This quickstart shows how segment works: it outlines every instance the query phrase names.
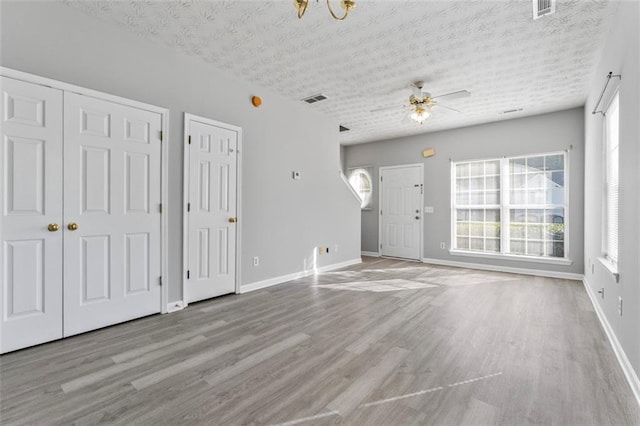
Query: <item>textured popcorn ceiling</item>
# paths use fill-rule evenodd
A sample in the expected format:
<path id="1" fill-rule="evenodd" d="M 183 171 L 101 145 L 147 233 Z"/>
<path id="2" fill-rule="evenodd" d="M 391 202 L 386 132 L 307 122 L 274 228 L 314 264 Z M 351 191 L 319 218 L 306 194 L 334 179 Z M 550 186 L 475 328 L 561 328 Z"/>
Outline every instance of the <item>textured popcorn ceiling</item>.
<path id="1" fill-rule="evenodd" d="M 330 99 L 304 108 L 318 109 L 352 130 L 340 135 L 342 144 L 353 144 L 548 112 L 583 105 L 616 2 L 589 0 L 558 0 L 556 15 L 533 21 L 531 0 L 489 1 L 455 1 L 358 0 L 358 6 L 344 22 L 336 22 L 330 17 L 324 1 L 310 2 L 306 15 L 299 21 L 290 0 L 158 1 L 110 1 L 64 0 L 66 4 L 163 45 L 173 47 L 246 79 L 272 89 L 295 101 L 321 92 Z M 472 93 L 472 97 L 447 103 L 462 113 L 436 114 L 423 124 L 401 123 L 404 113 L 402 109 L 410 93 L 409 84 L 424 79 L 426 88 L 434 95 L 465 89 Z M 503 114 L 499 112 L 522 107 L 522 112 Z M 394 105 L 398 107 L 376 113 L 369 111 Z M 339 0 L 332 0 L 338 10 Z"/>

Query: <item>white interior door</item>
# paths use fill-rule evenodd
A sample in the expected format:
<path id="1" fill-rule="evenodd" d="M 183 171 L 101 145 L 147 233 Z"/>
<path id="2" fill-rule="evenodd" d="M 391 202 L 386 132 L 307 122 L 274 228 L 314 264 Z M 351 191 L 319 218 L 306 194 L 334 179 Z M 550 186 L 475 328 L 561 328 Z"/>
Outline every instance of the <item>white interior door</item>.
<path id="1" fill-rule="evenodd" d="M 0 116 L 2 120 L 2 148 L 0 153 L 1 221 L 0 275 L 2 283 L 0 295 L 1 327 L 0 349 L 2 353 L 62 337 L 62 231 L 55 226 L 62 228 L 62 91 L 3 77 L 0 81 L 2 94 Z"/>
<path id="2" fill-rule="evenodd" d="M 381 255 L 386 256 L 420 260 L 421 256 L 422 222 L 422 210 L 423 172 L 422 165 L 413 165 L 409 166 L 380 168 L 381 184 L 380 198 L 381 214 Z"/>
<path id="3" fill-rule="evenodd" d="M 65 92 L 64 99 L 64 217 L 64 336 L 71 335 L 158 312 L 161 308 L 160 276 L 161 272 L 161 220 L 160 216 L 161 178 L 161 115 L 156 113 L 72 93 Z"/>
<path id="4" fill-rule="evenodd" d="M 188 237 L 187 270 L 185 294 L 187 303 L 235 292 L 236 271 L 237 175 L 236 177 L 239 136 L 238 130 L 232 126 L 228 127 L 220 123 L 186 114 L 185 119 L 185 127 L 190 142 L 188 146 L 188 198 L 187 229 Z"/>

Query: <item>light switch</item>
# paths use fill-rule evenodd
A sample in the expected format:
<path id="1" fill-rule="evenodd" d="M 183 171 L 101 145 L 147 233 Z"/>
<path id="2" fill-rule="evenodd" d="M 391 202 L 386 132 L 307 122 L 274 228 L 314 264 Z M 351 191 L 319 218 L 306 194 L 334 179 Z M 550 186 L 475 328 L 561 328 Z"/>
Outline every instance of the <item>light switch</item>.
<path id="1" fill-rule="evenodd" d="M 425 206 L 424 208 L 424 212 L 427 213 L 434 213 L 434 207 L 432 206 Z"/>
<path id="2" fill-rule="evenodd" d="M 293 171 L 292 174 L 292 178 L 295 180 L 300 180 L 301 176 L 300 178 L 300 173 L 296 171 Z"/>

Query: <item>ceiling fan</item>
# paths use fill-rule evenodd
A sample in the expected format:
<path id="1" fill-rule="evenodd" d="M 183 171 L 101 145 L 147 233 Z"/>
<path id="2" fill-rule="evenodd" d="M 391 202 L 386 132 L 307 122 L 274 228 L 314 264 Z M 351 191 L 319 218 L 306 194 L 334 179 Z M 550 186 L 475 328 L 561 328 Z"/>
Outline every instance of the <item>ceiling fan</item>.
<path id="1" fill-rule="evenodd" d="M 402 106 L 403 109 L 409 109 L 403 118 L 402 122 L 413 120 L 421 124 L 432 115 L 432 108 L 442 108 L 456 112 L 460 112 L 459 110 L 452 108 L 441 103 L 442 100 L 449 101 L 467 97 L 471 95 L 470 91 L 462 90 L 436 96 L 433 96 L 424 89 L 424 84 L 421 80 L 411 84 L 412 93 L 409 98 L 408 103 Z M 396 108 L 396 106 L 391 106 L 372 110 L 369 112 L 376 112 Z"/>

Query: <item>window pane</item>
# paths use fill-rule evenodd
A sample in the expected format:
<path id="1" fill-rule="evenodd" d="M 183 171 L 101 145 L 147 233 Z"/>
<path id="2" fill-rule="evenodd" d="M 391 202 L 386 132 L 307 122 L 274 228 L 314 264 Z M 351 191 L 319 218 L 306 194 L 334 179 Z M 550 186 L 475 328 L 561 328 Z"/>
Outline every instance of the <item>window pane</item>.
<path id="1" fill-rule="evenodd" d="M 461 205 L 468 205 L 469 203 L 469 194 L 466 192 L 459 192 L 456 196 L 456 204 Z"/>
<path id="2" fill-rule="evenodd" d="M 511 177 L 511 188 L 516 189 L 522 189 L 526 188 L 526 177 L 527 175 L 523 173 L 520 173 L 516 174 L 512 174 Z"/>
<path id="3" fill-rule="evenodd" d="M 461 249 L 469 249 L 469 239 L 466 237 L 458 237 L 456 240 L 457 245 L 456 248 Z"/>
<path id="4" fill-rule="evenodd" d="M 484 174 L 484 162 L 473 162 L 475 163 L 470 163 L 470 176 L 483 176 Z"/>
<path id="5" fill-rule="evenodd" d="M 511 240 L 510 243 L 511 250 L 510 253 L 515 254 L 519 254 L 521 255 L 526 254 L 525 247 L 525 242 L 522 240 Z"/>
<path id="6" fill-rule="evenodd" d="M 469 195 L 469 204 L 472 205 L 479 205 L 484 204 L 484 193 L 482 192 L 471 192 Z"/>
<path id="7" fill-rule="evenodd" d="M 470 212 L 470 220 L 476 222 L 483 222 L 484 220 L 484 210 L 478 209 L 471 209 Z"/>
<path id="8" fill-rule="evenodd" d="M 500 203 L 500 192 L 498 191 L 489 191 L 486 193 L 485 204 L 490 205 L 496 205 Z"/>
<path id="9" fill-rule="evenodd" d="M 486 251 L 493 252 L 500 252 L 500 240 L 498 239 L 491 239 L 487 238 L 485 243 L 485 247 Z"/>
<path id="10" fill-rule="evenodd" d="M 467 178 L 457 178 L 456 181 L 456 189 L 459 191 L 464 191 L 469 189 L 469 179 Z"/>
<path id="11" fill-rule="evenodd" d="M 469 210 L 465 209 L 457 209 L 456 211 L 457 221 L 468 221 L 469 219 Z"/>
<path id="12" fill-rule="evenodd" d="M 530 171 L 535 170 L 544 170 L 544 161 L 545 157 L 543 156 L 539 156 L 535 157 L 528 157 L 527 160 L 527 167 Z"/>
<path id="13" fill-rule="evenodd" d="M 488 209 L 485 214 L 487 223 L 488 222 L 490 222 L 499 224 L 500 222 L 500 210 L 498 209 Z"/>
<path id="14" fill-rule="evenodd" d="M 546 156 L 545 161 L 545 170 L 550 170 L 554 171 L 556 170 L 563 171 L 564 169 L 564 156 L 561 154 L 557 155 Z"/>
<path id="15" fill-rule="evenodd" d="M 459 177 L 468 177 L 469 175 L 469 164 L 467 163 L 456 164 L 456 176 Z"/>
<path id="16" fill-rule="evenodd" d="M 511 173 L 517 173 L 526 171 L 526 158 L 516 158 L 518 159 L 514 159 L 510 160 L 510 169 Z"/>
<path id="17" fill-rule="evenodd" d="M 485 171 L 486 175 L 499 175 L 500 173 L 500 161 L 498 160 L 493 160 L 495 161 L 491 161 L 485 162 Z"/>
<path id="18" fill-rule="evenodd" d="M 470 241 L 470 248 L 471 250 L 482 251 L 484 250 L 484 239 L 482 238 L 471 238 Z"/>
<path id="19" fill-rule="evenodd" d="M 484 225 L 481 223 L 471 223 L 470 226 L 470 235 L 473 237 L 480 237 L 484 236 Z"/>
<path id="20" fill-rule="evenodd" d="M 500 177 L 498 176 L 488 176 L 486 179 L 486 189 L 490 190 L 495 189 L 499 189 L 500 187 Z"/>
<path id="21" fill-rule="evenodd" d="M 542 242 L 534 241 L 531 241 L 527 242 L 527 252 L 526 254 L 534 256 L 542 256 L 544 253 L 544 247 Z"/>

